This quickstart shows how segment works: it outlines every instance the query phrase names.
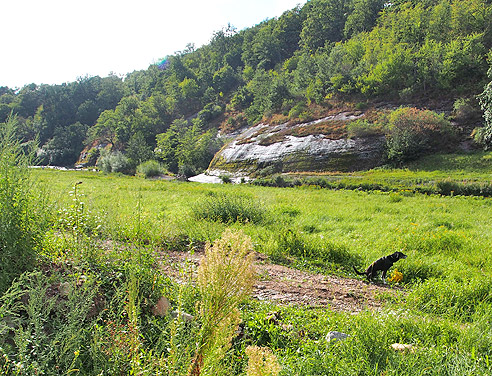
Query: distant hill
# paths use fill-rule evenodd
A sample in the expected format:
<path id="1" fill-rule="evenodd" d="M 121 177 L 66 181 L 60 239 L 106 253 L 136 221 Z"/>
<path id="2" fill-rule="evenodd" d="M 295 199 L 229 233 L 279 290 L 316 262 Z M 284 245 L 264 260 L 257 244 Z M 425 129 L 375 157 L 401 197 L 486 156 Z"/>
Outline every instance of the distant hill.
<path id="1" fill-rule="evenodd" d="M 159 159 L 171 172 L 189 175 L 205 170 L 227 136 L 257 125 L 303 124 L 332 115 L 334 111 L 364 111 L 364 119 L 336 124 L 333 129 L 312 127 L 294 136 L 349 140 L 367 131 L 387 138 L 392 123 L 386 119 L 391 110 L 402 106 L 444 113 L 453 128 L 454 140 L 417 151 L 413 157 L 447 147 L 456 147 L 476 129 L 482 126 L 482 110 L 476 97 L 489 81 L 487 57 L 492 46 L 492 5 L 486 0 L 397 1 L 389 3 L 379 0 L 311 0 L 304 5 L 287 11 L 282 15 L 241 31 L 231 26 L 215 33 L 209 44 L 197 49 L 191 44 L 182 52 L 169 56 L 146 70 L 129 73 L 124 79 L 117 77 L 87 77 L 61 85 L 28 85 L 19 90 L 0 87 L 0 123 L 12 113 L 17 114 L 19 126 L 17 132 L 24 142 L 39 142 L 39 160 L 41 164 L 72 165 L 78 162 L 93 164 L 117 151 L 128 172 L 147 159 Z M 320 168 L 338 169 L 336 164 Z M 385 155 L 385 162 L 392 161 L 391 156 Z"/>

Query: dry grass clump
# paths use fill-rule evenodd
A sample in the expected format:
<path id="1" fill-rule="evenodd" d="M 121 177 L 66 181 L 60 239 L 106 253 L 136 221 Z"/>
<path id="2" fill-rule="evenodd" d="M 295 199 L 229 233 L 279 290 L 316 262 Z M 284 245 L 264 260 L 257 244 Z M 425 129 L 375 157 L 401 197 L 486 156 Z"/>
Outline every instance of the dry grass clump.
<path id="1" fill-rule="evenodd" d="M 237 307 L 252 291 L 256 275 L 253 265 L 252 240 L 241 231 L 237 232 L 226 230 L 221 239 L 216 240 L 213 245 L 207 244 L 204 257 L 199 265 L 197 283 L 201 298 L 199 313 L 202 321 L 202 325 L 198 340 L 196 353 L 188 373 L 189 375 L 216 374 L 220 362 L 229 348 L 235 332 L 240 322 L 240 314 Z"/>
<path id="2" fill-rule="evenodd" d="M 248 346 L 245 351 L 249 359 L 247 368 L 246 373 L 247 376 L 275 376 L 279 374 L 281 368 L 278 362 L 276 357 L 270 349 L 265 347 L 252 346 Z"/>

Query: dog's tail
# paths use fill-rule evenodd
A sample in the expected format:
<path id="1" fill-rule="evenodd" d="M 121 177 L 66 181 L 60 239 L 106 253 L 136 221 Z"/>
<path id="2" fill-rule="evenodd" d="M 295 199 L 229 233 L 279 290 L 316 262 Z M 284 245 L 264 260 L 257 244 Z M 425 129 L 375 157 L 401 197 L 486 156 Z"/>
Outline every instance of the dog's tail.
<path id="1" fill-rule="evenodd" d="M 353 268 L 356 274 L 364 276 L 367 274 L 358 271 L 355 267 L 354 265 Z"/>

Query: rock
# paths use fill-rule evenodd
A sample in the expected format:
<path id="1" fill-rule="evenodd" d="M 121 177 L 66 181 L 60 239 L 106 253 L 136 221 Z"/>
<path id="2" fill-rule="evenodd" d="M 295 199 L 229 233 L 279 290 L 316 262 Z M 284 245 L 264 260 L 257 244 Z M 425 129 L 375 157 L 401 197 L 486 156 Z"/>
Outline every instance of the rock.
<path id="1" fill-rule="evenodd" d="M 347 172 L 368 169 L 380 165 L 382 161 L 385 140 L 384 136 L 373 136 L 353 138 L 337 138 L 322 134 L 302 134 L 299 129 L 311 127 L 318 123 L 353 119 L 343 113 L 335 116 L 331 116 L 311 122 L 292 126 L 287 123 L 278 125 L 260 124 L 245 130 L 236 138 L 216 154 L 210 165 L 210 170 L 220 170 L 238 173 L 239 172 L 250 173 L 270 166 L 275 167 L 276 172 L 303 171 L 340 171 Z"/>
<path id="2" fill-rule="evenodd" d="M 408 352 L 413 353 L 415 352 L 415 348 L 414 346 L 410 344 L 405 344 L 395 343 L 391 345 L 391 347 L 392 349 L 399 352 Z"/>
<path id="3" fill-rule="evenodd" d="M 330 331 L 326 336 L 326 340 L 327 342 L 336 341 L 340 341 L 345 339 L 349 337 L 349 335 L 341 332 L 335 331 Z"/>
<path id="4" fill-rule="evenodd" d="M 182 320 L 186 322 L 190 322 L 194 320 L 194 316 L 190 314 L 180 311 L 172 311 L 170 315 L 174 318 L 178 317 Z"/>
<path id="5" fill-rule="evenodd" d="M 168 299 L 166 297 L 162 296 L 157 302 L 155 306 L 152 308 L 152 312 L 155 316 L 159 316 L 161 317 L 166 316 L 170 308 L 170 303 Z"/>

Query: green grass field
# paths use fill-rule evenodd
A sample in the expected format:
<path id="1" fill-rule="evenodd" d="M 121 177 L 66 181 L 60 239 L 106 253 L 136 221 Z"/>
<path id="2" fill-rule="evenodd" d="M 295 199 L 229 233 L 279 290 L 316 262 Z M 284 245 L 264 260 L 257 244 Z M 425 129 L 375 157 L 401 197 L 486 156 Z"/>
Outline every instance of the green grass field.
<path id="1" fill-rule="evenodd" d="M 192 374 L 190 364 L 196 364 L 196 341 L 203 340 L 203 321 L 188 323 L 167 316 L 160 318 L 149 313 L 152 304 L 163 292 L 179 309 L 200 317 L 200 294 L 193 280 L 186 279 L 180 284 L 161 274 L 155 262 L 155 251 L 196 249 L 221 237 L 225 230 L 242 231 L 251 238 L 255 250 L 268 255 L 271 261 L 321 273 L 353 278 L 352 265 L 362 268 L 377 258 L 401 249 L 409 257 L 395 265 L 404 276 L 399 293 L 381 296 L 383 308 L 377 311 L 367 309 L 361 313 L 335 312 L 328 307 L 276 306 L 272 303 L 249 300 L 240 305 L 243 335 L 233 340 L 222 361 L 206 370 L 206 361 L 201 374 L 247 374 L 246 346 L 253 345 L 271 348 L 280 366 L 280 375 L 490 375 L 492 348 L 492 223 L 492 199 L 483 197 L 424 195 L 404 189 L 391 192 L 351 190 L 330 190 L 312 186 L 276 188 L 247 185 L 210 185 L 138 178 L 83 171 L 34 170 L 33 175 L 44 195 L 49 197 L 51 222 L 41 254 L 43 267 L 20 280 L 20 284 L 2 299 L 2 316 L 23 319 L 8 341 L 2 333 L 0 370 L 7 374 L 22 374 L 19 364 L 32 373 L 98 375 L 114 374 L 169 375 Z M 478 171 L 470 169 L 470 161 L 455 162 L 458 167 L 428 174 L 420 164 L 418 178 L 434 175 L 457 180 L 474 178 L 486 182 L 492 171 L 488 159 L 491 154 L 481 153 L 477 158 L 485 161 Z M 61 291 L 61 285 L 69 282 L 78 286 L 60 304 L 51 306 L 45 302 L 50 291 Z M 372 179 L 405 179 L 415 167 L 404 170 L 380 170 L 364 173 Z M 327 342 L 325 337 L 330 329 L 350 334 L 343 342 Z M 22 288 L 27 289 L 31 298 L 25 311 L 18 306 Z M 394 343 L 412 344 L 412 351 L 397 352 L 389 347 Z M 103 307 L 95 317 L 89 316 L 97 302 Z M 270 318 L 272 310 L 277 312 L 281 322 L 273 323 Z M 261 374 L 278 374 L 266 365 Z M 59 371 L 47 370 L 54 364 L 59 365 Z M 91 319 L 77 320 L 75 313 Z M 48 324 L 52 322 L 58 325 L 56 330 Z M 447 164 L 451 157 L 441 157 Z"/>
<path id="2" fill-rule="evenodd" d="M 411 256 L 402 266 L 407 282 L 436 277 L 468 278 L 476 274 L 491 272 L 492 225 L 489 220 L 492 204 L 490 199 L 479 197 L 447 197 L 415 194 L 406 191 L 386 193 L 343 190 L 334 191 L 312 187 L 285 189 L 239 185 L 210 185 L 142 179 L 134 177 L 107 176 L 92 172 L 36 171 L 41 184 L 50 190 L 50 195 L 63 205 L 68 205 L 71 198 L 68 193 L 76 181 L 84 182 L 78 188 L 88 208 L 103 218 L 107 233 L 122 238 L 140 237 L 158 244 L 185 238 L 192 242 L 214 241 L 228 227 L 243 229 L 255 242 L 258 252 L 281 257 L 284 250 L 277 248 L 285 231 L 290 230 L 302 249 L 290 249 L 295 254 L 285 255 L 303 259 L 303 251 L 307 259 L 328 261 L 326 268 L 333 266 L 349 274 L 352 265 L 346 265 L 342 256 L 338 261 L 335 252 L 364 264 L 383 255 L 402 250 Z M 240 205 L 258 208 L 262 215 L 257 221 L 214 220 L 198 218 L 197 211 L 225 197 L 239 197 Z M 230 201 L 224 205 L 234 205 Z M 330 249 L 334 255 L 330 258 Z"/>

